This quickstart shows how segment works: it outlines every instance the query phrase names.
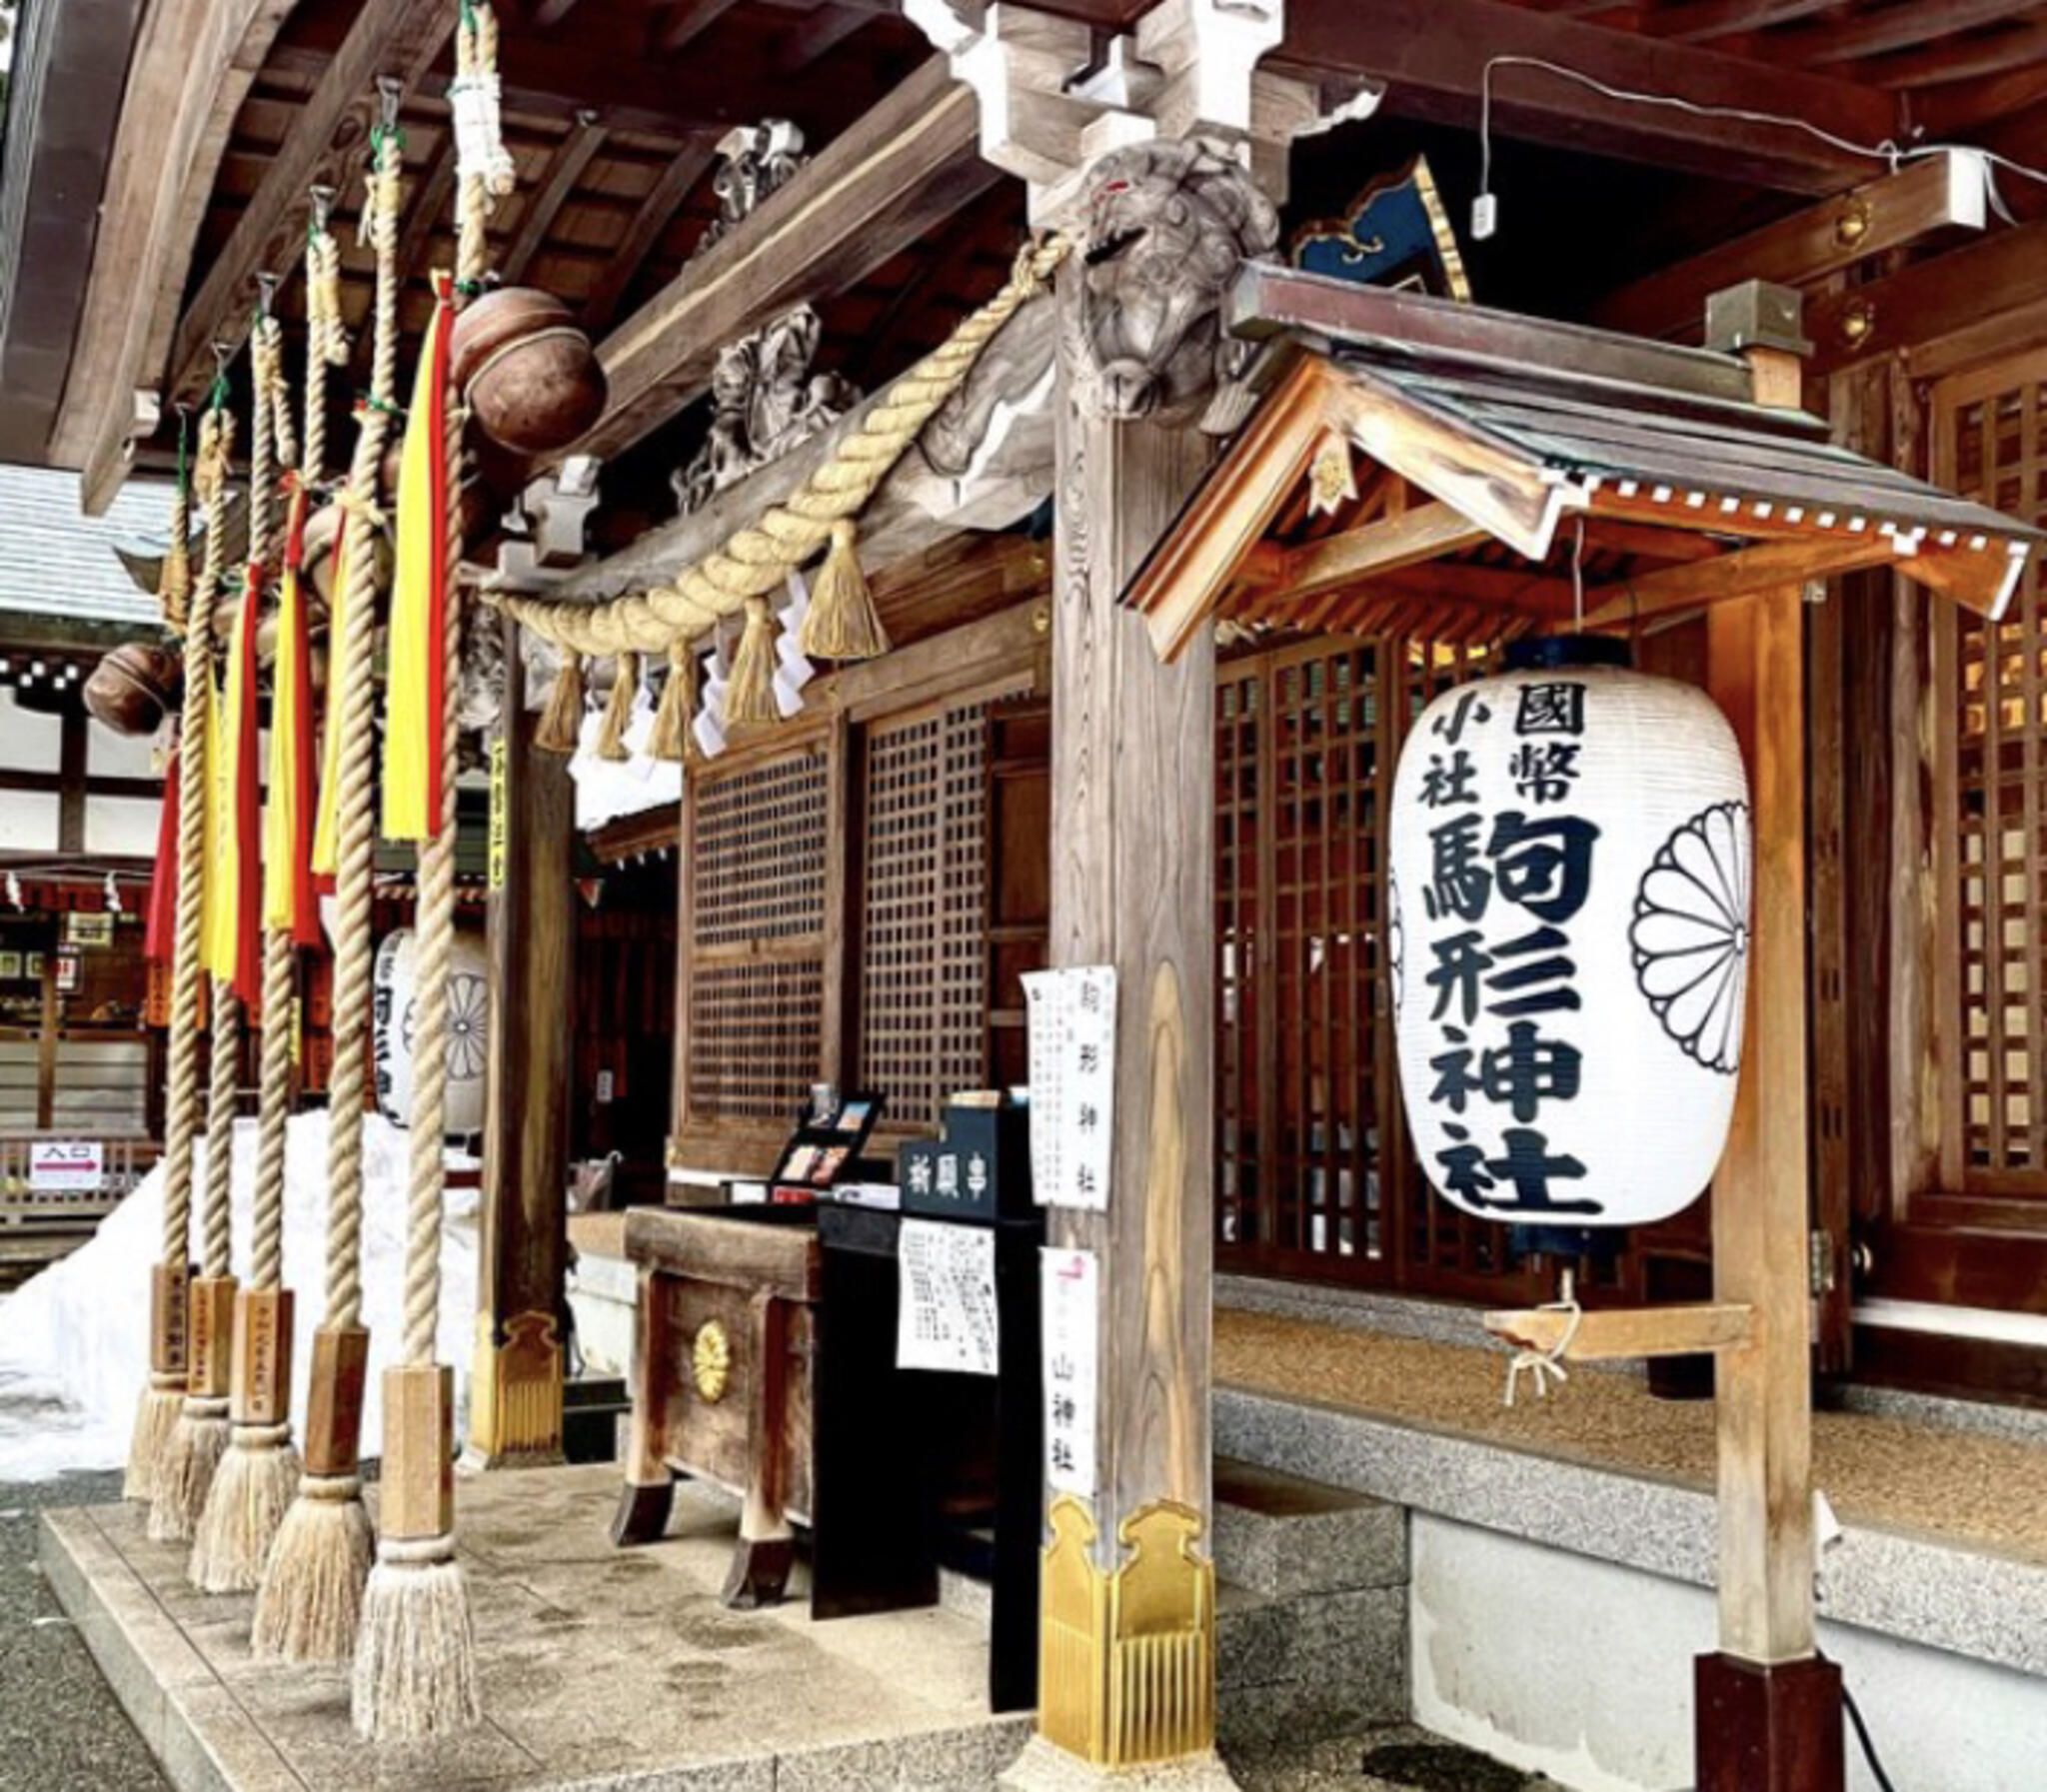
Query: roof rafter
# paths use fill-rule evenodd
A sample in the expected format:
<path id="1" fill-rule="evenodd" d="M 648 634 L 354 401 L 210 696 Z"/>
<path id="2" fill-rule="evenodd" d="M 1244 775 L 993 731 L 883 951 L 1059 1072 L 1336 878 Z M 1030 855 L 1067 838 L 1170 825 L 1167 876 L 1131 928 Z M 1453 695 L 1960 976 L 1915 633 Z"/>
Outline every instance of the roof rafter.
<path id="1" fill-rule="evenodd" d="M 739 227 L 691 261 L 669 286 L 611 333 L 599 350 L 610 385 L 610 408 L 577 450 L 609 458 L 632 444 L 704 390 L 719 347 L 800 303 L 828 298 L 859 282 L 1002 177 L 980 157 L 979 104 L 972 89 L 954 79 L 944 58 L 935 56 L 811 161 Z"/>
<path id="2" fill-rule="evenodd" d="M 212 346 L 217 340 L 237 345 L 246 337 L 257 274 L 286 271 L 297 259 L 310 206 L 309 188 L 318 182 L 338 187 L 360 153 L 376 114 L 375 80 L 383 75 L 397 79 L 408 90 L 416 85 L 452 35 L 458 11 L 457 0 L 362 0 L 348 34 L 305 104 L 295 129 L 277 152 L 226 246 L 212 263 L 177 331 L 168 376 L 168 391 L 186 402 L 198 402 L 214 373 Z"/>
<path id="3" fill-rule="evenodd" d="M 499 273 L 506 284 L 519 284 L 583 175 L 610 135 L 591 110 L 580 114 L 551 159 L 541 181 L 525 204 L 516 238 L 499 263 Z"/>
<path id="4" fill-rule="evenodd" d="M 644 199 L 626 234 L 587 299 L 580 320 L 586 331 L 597 333 L 610 325 L 624 296 L 679 210 L 713 163 L 716 151 L 707 139 L 686 149 L 670 161 Z"/>

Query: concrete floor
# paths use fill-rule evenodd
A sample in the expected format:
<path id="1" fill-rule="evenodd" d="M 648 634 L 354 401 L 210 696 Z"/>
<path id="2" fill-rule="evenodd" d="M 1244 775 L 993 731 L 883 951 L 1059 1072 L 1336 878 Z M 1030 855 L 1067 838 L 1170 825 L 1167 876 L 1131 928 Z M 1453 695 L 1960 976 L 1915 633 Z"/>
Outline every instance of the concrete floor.
<path id="1" fill-rule="evenodd" d="M 723 1611 L 714 1598 L 733 1528 L 728 1505 L 686 1492 L 666 1543 L 653 1550 L 616 1554 L 605 1535 L 617 1471 L 605 1467 L 465 1482 L 463 1525 L 490 1723 L 460 1743 L 369 1752 L 350 1737 L 342 1676 L 317 1670 L 261 1671 L 246 1661 L 248 1599 L 204 1599 L 184 1585 L 180 1552 L 147 1544 L 138 1508 L 110 1504 L 62 1515 L 44 1549 L 123 1693 L 119 1704 L 34 1559 L 38 1511 L 116 1497 L 115 1476 L 0 1491 L 0 1790 L 15 1792 L 385 1792 L 444 1787 L 479 1792 L 644 1785 L 666 1792 L 849 1792 L 864 1787 L 979 1792 L 1024 1738 L 1028 1719 L 989 1719 L 982 1694 L 986 1641 L 958 1612 L 930 1611 L 813 1625 L 800 1602 L 755 1615 Z M 1530 1781 L 1420 1732 L 1402 1729 L 1308 1746 L 1282 1745 L 1231 1759 L 1244 1792 L 1524 1792 Z M 166 1779 L 122 1705 L 152 1728 L 175 1771 Z"/>

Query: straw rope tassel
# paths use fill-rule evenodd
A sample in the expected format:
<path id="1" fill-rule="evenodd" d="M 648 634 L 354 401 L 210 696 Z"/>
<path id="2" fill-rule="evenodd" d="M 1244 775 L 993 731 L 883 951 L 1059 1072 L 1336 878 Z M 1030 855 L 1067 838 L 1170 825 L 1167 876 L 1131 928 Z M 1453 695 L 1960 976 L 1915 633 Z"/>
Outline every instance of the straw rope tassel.
<path id="1" fill-rule="evenodd" d="M 204 805 L 208 778 L 206 705 L 210 702 L 213 610 L 209 602 L 191 609 L 184 647 L 185 685 L 179 732 L 179 836 L 168 1056 L 163 1234 L 161 1256 L 152 1276 L 151 1371 L 139 1404 L 123 1496 L 153 1502 L 162 1464 L 184 1402 L 187 1385 L 187 1327 L 193 1146 L 198 1116 L 197 1052 L 204 863 Z M 217 462 L 225 453 L 218 413 L 209 412 L 201 421 L 194 479 L 208 492 L 218 488 Z"/>
<path id="2" fill-rule="evenodd" d="M 441 732 L 441 806 L 437 830 L 420 848 L 416 937 L 417 987 L 405 1263 L 403 1361 L 383 1379 L 385 1424 L 380 1543 L 364 1599 L 353 1681 L 353 1720 L 358 1734 L 375 1741 L 435 1736 L 473 1727 L 483 1720 L 466 1582 L 455 1552 L 453 1474 L 454 1370 L 435 1361 L 444 1198 L 450 978 L 455 937 L 456 802 L 462 614 L 460 501 L 462 418 L 453 391 L 441 395 L 450 412 L 446 433 L 448 541 Z M 458 184 L 457 306 L 475 289 L 485 272 L 492 161 L 464 157 Z M 495 82 L 495 22 L 489 6 L 464 1 L 457 37 L 457 82 Z"/>
<path id="3" fill-rule="evenodd" d="M 295 1662 L 346 1662 L 354 1650 L 373 1546 L 359 1472 L 361 1402 L 367 1367 L 368 1333 L 360 1322 L 365 1053 L 353 1048 L 338 1050 L 330 1079 L 325 1309 L 315 1340 L 305 1434 L 305 1474 L 276 1540 L 256 1604 L 251 1641 L 255 1656 Z M 346 556 L 345 639 L 332 645 L 327 728 L 341 730 L 332 1024 L 336 1040 L 361 1041 L 370 1019 L 375 746 L 374 648 L 377 556 L 367 550 Z M 367 205 L 376 264 L 371 401 L 362 411 L 345 501 L 355 527 L 370 528 L 396 377 L 398 274 L 396 263 L 400 154 L 395 134 L 377 137 Z"/>
<path id="4" fill-rule="evenodd" d="M 938 409 L 965 385 L 982 352 L 1021 306 L 1043 293 L 1051 275 L 1071 249 L 1071 239 L 1062 235 L 1024 245 L 1003 291 L 960 325 L 946 342 L 886 389 L 831 458 L 789 500 L 775 505 L 679 576 L 673 585 L 597 605 L 506 596 L 489 600 L 566 653 L 590 657 L 631 651 L 665 653 L 676 641 L 694 639 L 756 599 L 768 597 L 827 546 L 838 543 L 841 570 L 853 548 L 840 526 L 856 518 Z"/>
<path id="5" fill-rule="evenodd" d="M 160 1460 L 147 1532 L 153 1542 L 190 1542 L 229 1435 L 227 1374 L 234 1288 L 230 1272 L 230 1189 L 236 1042 L 232 994 L 224 980 L 215 980 L 211 1004 L 211 1067 L 200 1276 L 190 1283 L 187 1304 L 187 1392 Z M 205 743 L 182 770 L 181 799 L 192 807 L 181 816 L 181 853 L 189 850 L 194 871 L 191 894 L 195 907 L 203 909 L 205 881 L 217 869 L 207 865 L 203 820 L 216 747 L 208 712 L 212 703 L 211 620 L 225 570 L 226 476 L 233 420 L 217 407 L 208 416 L 213 428 L 212 454 L 200 456 L 207 527 L 201 574 L 191 608 L 190 643 L 206 640 L 205 652 L 187 657 L 185 715 L 193 739 Z M 185 891 L 182 887 L 174 964 L 174 1011 L 191 1011 L 195 1021 L 183 1068 L 173 1061 L 172 1105 L 186 1109 L 185 1184 L 189 1201 L 192 1141 L 197 1122 L 196 1024 L 201 914 L 191 916 L 193 952 L 187 961 Z M 178 993 L 189 973 L 190 995 Z M 199 834 L 187 833 L 196 818 Z"/>
<path id="6" fill-rule="evenodd" d="M 626 763 L 632 756 L 625 743 L 625 736 L 630 725 L 640 685 L 639 655 L 622 653 L 617 659 L 614 681 L 596 748 L 597 757 L 610 763 Z"/>
<path id="7" fill-rule="evenodd" d="M 291 1026 L 297 958 L 289 929 L 270 928 L 264 941 L 258 1146 L 249 1280 L 236 1297 L 232 1362 L 231 1438 L 196 1534 L 188 1573 L 194 1586 L 211 1593 L 251 1591 L 257 1586 L 301 1472 L 290 1425 L 293 1299 L 282 1283 L 286 1136 L 292 1080 Z M 271 445 L 286 466 L 295 459 L 280 324 L 266 311 L 253 337 L 254 403 L 251 456 L 250 549 L 252 560 L 274 567 L 278 542 Z M 281 635 L 276 667 L 285 664 Z"/>
<path id="8" fill-rule="evenodd" d="M 686 760 L 688 732 L 698 701 L 695 652 L 685 644 L 676 643 L 669 650 L 669 669 L 658 708 L 648 750 L 654 759 L 680 764 Z"/>

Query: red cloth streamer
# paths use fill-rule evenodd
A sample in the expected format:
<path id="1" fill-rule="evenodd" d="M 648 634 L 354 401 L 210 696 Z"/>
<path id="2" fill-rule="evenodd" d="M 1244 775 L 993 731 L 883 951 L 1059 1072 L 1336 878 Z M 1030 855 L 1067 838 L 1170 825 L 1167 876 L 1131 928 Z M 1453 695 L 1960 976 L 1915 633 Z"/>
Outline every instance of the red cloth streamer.
<path id="1" fill-rule="evenodd" d="M 181 749 L 174 748 L 169 759 L 160 814 L 160 828 L 147 906 L 144 945 L 145 960 L 169 965 L 174 958 L 181 791 Z"/>
<path id="2" fill-rule="evenodd" d="M 306 595 L 303 582 L 304 535 L 310 496 L 304 481 L 294 479 L 288 511 L 284 577 L 299 587 L 299 597 L 289 616 L 295 632 L 294 652 L 287 654 L 280 640 L 277 662 L 290 665 L 294 679 L 290 706 L 292 737 L 288 744 L 289 771 L 295 795 L 293 836 L 290 845 L 294 943 L 303 946 L 319 946 L 322 938 L 312 862 L 315 827 L 315 742 Z"/>

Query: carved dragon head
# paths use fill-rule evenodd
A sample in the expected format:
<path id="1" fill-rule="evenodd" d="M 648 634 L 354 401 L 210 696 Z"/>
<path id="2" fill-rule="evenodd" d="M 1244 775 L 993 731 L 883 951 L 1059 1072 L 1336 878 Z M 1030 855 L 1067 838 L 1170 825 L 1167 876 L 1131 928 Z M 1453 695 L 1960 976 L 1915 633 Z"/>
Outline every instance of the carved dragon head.
<path id="1" fill-rule="evenodd" d="M 1220 330 L 1220 303 L 1242 260 L 1269 253 L 1278 240 L 1278 214 L 1243 168 L 1214 147 L 1197 141 L 1156 140 L 1111 151 L 1090 170 L 1085 191 L 1082 241 L 1085 301 L 1074 346 L 1084 402 L 1110 418 L 1180 420 L 1198 414 L 1216 388 L 1240 372 L 1244 349 Z"/>

